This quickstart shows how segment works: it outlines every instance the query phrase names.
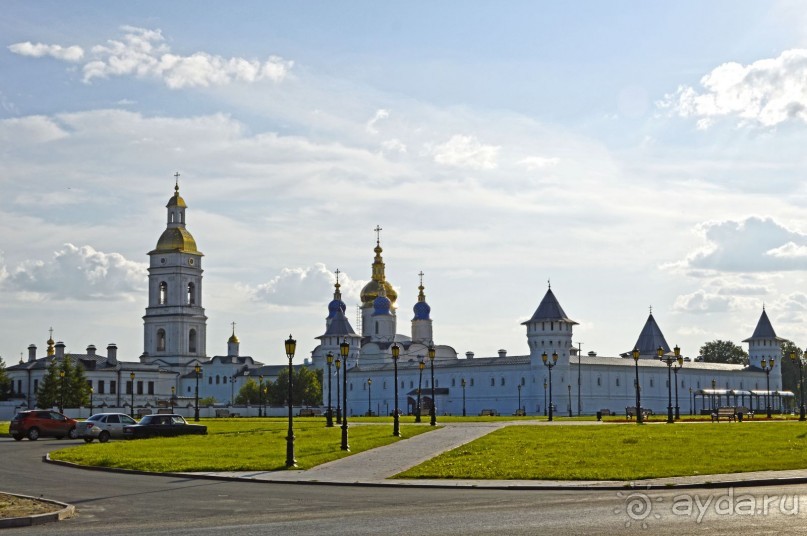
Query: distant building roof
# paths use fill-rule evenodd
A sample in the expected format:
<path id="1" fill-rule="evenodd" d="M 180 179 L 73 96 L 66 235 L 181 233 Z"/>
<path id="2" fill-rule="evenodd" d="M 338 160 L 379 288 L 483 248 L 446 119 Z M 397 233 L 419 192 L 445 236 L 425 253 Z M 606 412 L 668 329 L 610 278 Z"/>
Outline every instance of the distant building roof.
<path id="1" fill-rule="evenodd" d="M 568 317 L 560 305 L 550 287 L 541 302 L 532 317 L 527 321 L 521 324 L 526 324 L 530 322 L 541 321 L 561 321 L 576 324 L 578 323 Z"/>

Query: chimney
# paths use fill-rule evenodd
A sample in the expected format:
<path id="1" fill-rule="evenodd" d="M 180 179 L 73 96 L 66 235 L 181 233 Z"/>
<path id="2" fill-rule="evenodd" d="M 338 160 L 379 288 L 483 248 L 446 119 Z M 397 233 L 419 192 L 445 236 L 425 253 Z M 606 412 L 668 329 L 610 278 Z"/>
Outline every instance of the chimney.
<path id="1" fill-rule="evenodd" d="M 110 343 L 107 347 L 107 362 L 109 366 L 118 366 L 117 355 L 117 347 L 114 343 Z"/>
<path id="2" fill-rule="evenodd" d="M 91 357 L 95 357 L 96 355 L 96 347 L 93 345 L 89 345 L 86 350 L 87 355 Z"/>
<path id="3" fill-rule="evenodd" d="M 55 346 L 55 357 L 58 358 L 64 358 L 65 354 L 65 346 L 66 346 L 62 341 L 58 341 Z"/>
<path id="4" fill-rule="evenodd" d="M 474 356 L 474 352 L 470 351 L 469 351 L 465 353 L 467 359 L 473 359 Z"/>
<path id="5" fill-rule="evenodd" d="M 34 362 L 36 359 L 36 352 L 37 348 L 36 345 L 32 344 L 28 346 L 28 362 Z"/>
<path id="6" fill-rule="evenodd" d="M 499 358 L 503 358 L 506 357 L 507 352 L 506 349 L 500 349 L 499 351 L 498 349 L 498 354 Z"/>

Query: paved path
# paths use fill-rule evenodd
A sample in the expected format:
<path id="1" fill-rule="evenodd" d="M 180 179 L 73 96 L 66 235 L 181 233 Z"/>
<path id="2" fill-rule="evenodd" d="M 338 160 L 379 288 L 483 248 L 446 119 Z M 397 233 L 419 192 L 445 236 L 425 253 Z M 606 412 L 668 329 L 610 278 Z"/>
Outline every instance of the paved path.
<path id="1" fill-rule="evenodd" d="M 555 422 L 522 420 L 466 423 L 445 423 L 435 430 L 384 446 L 359 453 L 315 467 L 309 470 L 206 472 L 192 474 L 200 476 L 274 482 L 328 483 L 376 485 L 411 487 L 463 487 L 508 489 L 512 488 L 527 489 L 623 489 L 630 486 L 638 488 L 654 489 L 676 487 L 767 485 L 807 483 L 807 470 L 771 471 L 649 479 L 632 482 L 614 481 L 499 480 L 429 479 L 390 479 L 395 475 L 429 460 L 441 453 L 460 446 L 506 426 L 602 426 L 606 423 L 594 421 L 569 421 Z M 374 424 L 355 424 L 351 426 L 371 426 Z"/>

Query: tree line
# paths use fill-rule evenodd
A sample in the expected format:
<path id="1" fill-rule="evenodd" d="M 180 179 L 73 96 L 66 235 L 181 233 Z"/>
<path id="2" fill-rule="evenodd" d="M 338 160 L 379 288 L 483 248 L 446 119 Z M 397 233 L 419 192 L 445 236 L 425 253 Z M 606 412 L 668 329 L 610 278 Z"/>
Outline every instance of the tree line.
<path id="1" fill-rule="evenodd" d="M 275 381 L 271 382 L 267 381 L 262 382 L 263 393 L 261 393 L 261 382 L 251 377 L 242 385 L 235 399 L 235 404 L 242 405 L 287 405 L 288 395 L 288 370 L 284 369 Z M 292 389 L 293 405 L 320 405 L 322 401 L 322 371 L 310 369 L 306 367 L 299 367 L 293 371 L 292 382 Z"/>

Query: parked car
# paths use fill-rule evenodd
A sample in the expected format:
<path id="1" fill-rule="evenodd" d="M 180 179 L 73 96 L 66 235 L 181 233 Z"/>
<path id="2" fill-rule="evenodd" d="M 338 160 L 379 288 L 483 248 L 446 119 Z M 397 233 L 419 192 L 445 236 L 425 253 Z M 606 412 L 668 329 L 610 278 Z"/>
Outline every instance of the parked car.
<path id="1" fill-rule="evenodd" d="M 123 430 L 124 426 L 137 424 L 137 421 L 132 418 L 128 415 L 120 413 L 101 413 L 93 415 L 83 422 L 78 424 L 79 434 L 85 442 L 90 443 L 95 439 L 102 443 L 108 442 L 110 438 L 123 438 Z"/>
<path id="2" fill-rule="evenodd" d="M 30 410 L 18 412 L 10 422 L 9 433 L 15 440 L 19 441 L 26 437 L 33 442 L 41 437 L 52 437 L 60 439 L 67 437 L 74 439 L 78 438 L 77 421 L 57 412 L 48 410 Z"/>
<path id="3" fill-rule="evenodd" d="M 142 438 L 175 436 L 192 434 L 207 435 L 207 426 L 188 424 L 182 416 L 174 414 L 151 414 L 143 417 L 138 424 L 123 426 L 123 437 L 127 439 L 137 439 Z"/>

